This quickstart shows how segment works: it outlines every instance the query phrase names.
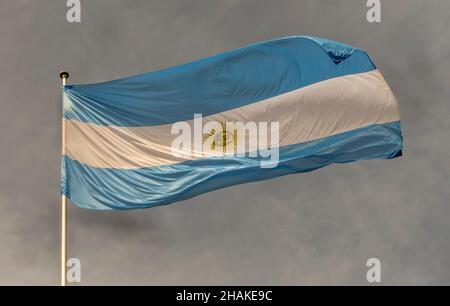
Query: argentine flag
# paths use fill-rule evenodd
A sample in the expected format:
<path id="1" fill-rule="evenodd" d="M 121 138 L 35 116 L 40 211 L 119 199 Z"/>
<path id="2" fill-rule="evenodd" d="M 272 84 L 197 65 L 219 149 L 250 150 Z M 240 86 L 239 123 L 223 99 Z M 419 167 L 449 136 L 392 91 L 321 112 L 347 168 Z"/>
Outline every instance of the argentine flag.
<path id="1" fill-rule="evenodd" d="M 365 51 L 345 44 L 313 37 L 288 37 L 255 44 L 176 67 L 102 83 L 86 85 L 67 85 L 63 87 L 63 118 L 65 129 L 65 145 L 62 160 L 61 192 L 79 207 L 98 210 L 122 210 L 144 208 L 168 204 L 228 186 L 267 179 L 289 174 L 311 171 L 335 163 L 343 163 L 369 159 L 390 159 L 401 155 L 403 145 L 398 106 L 392 91 Z"/>

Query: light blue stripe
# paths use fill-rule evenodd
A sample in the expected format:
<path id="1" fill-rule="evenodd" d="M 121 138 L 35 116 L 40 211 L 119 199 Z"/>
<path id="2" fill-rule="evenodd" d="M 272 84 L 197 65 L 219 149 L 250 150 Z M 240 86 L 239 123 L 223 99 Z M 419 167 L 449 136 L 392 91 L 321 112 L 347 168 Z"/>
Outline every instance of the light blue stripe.
<path id="1" fill-rule="evenodd" d="M 388 159 L 398 156 L 401 152 L 403 144 L 400 126 L 400 121 L 386 124 L 373 125 L 344 133 L 301 144 L 290 145 L 280 148 L 280 162 L 276 168 L 268 169 L 260 168 L 260 158 L 212 158 L 195 160 L 173 165 L 128 170 L 118 169 L 103 169 L 86 166 L 67 157 L 63 158 L 63 172 L 61 184 L 62 192 L 68 196 L 74 203 L 83 208 L 102 210 L 121 210 L 151 207 L 168 204 L 195 196 L 207 192 L 225 187 L 253 181 L 264 180 L 293 173 L 305 172 L 326 166 L 333 163 L 345 163 L 359 160 L 377 158 Z"/>
<path id="2" fill-rule="evenodd" d="M 289 37 L 256 44 L 183 65 L 159 71 L 98 84 L 84 85 L 69 85 L 64 87 L 64 91 L 71 103 L 64 106 L 65 118 L 102 125 L 133 126 L 145 126 L 167 124 L 192 119 L 195 113 L 200 113 L 206 116 L 250 104 L 332 78 L 371 71 L 376 69 L 368 55 L 362 50 L 340 43 L 319 38 L 305 37 Z"/>

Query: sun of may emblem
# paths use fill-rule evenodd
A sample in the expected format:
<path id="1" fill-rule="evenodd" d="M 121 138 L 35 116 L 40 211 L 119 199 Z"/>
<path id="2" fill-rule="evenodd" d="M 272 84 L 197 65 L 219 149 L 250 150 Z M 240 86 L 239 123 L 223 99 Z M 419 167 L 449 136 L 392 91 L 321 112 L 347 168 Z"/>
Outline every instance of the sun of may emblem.
<path id="1" fill-rule="evenodd" d="M 211 150 L 211 151 L 225 153 L 233 152 L 237 146 L 239 140 L 238 131 L 232 123 L 228 123 L 223 121 L 218 123 L 216 127 L 212 128 L 208 134 L 204 134 L 204 143 L 205 147 Z"/>

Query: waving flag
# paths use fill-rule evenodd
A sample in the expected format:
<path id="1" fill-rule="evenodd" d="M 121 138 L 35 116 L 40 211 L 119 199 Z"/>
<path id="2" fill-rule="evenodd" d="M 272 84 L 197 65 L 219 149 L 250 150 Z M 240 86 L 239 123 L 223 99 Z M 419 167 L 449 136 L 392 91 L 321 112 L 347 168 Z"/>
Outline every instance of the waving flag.
<path id="1" fill-rule="evenodd" d="M 341 43 L 312 37 L 289 37 L 256 44 L 176 67 L 103 83 L 87 85 L 65 85 L 63 91 L 63 108 L 66 140 L 62 166 L 61 192 L 80 207 L 99 210 L 144 208 L 167 204 L 228 186 L 317 169 L 333 163 L 343 163 L 372 158 L 389 159 L 401 155 L 402 140 L 397 102 L 384 78 L 364 51 Z"/>

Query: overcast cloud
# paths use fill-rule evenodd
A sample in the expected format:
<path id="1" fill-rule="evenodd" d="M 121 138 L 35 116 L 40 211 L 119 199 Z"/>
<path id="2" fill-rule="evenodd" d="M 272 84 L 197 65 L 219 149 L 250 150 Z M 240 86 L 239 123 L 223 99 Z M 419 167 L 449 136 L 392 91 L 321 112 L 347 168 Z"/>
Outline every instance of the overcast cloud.
<path id="1" fill-rule="evenodd" d="M 382 1 L 382 22 L 374 25 L 366 22 L 366 0 L 159 0 L 104 0 L 82 1 L 81 24 L 71 24 L 66 21 L 65 1 L 1 0 L 0 8 L 0 284 L 59 284 L 59 217 L 60 211 L 59 180 L 61 104 L 58 71 L 64 67 L 71 73 L 69 83 L 93 83 L 146 72 L 191 61 L 262 40 L 291 35 L 314 35 L 345 42 L 367 50 L 391 86 L 399 101 L 405 142 L 404 157 L 393 160 L 375 160 L 328 167 L 311 173 L 295 175 L 223 189 L 172 205 L 144 210 L 124 212 L 94 212 L 82 210 L 73 205 L 69 206 L 69 256 L 80 258 L 82 265 L 82 284 L 291 285 L 308 284 L 366 284 L 366 260 L 372 256 L 381 259 L 383 284 L 450 284 L 450 131 L 450 2 L 439 0 L 406 0 Z"/>

